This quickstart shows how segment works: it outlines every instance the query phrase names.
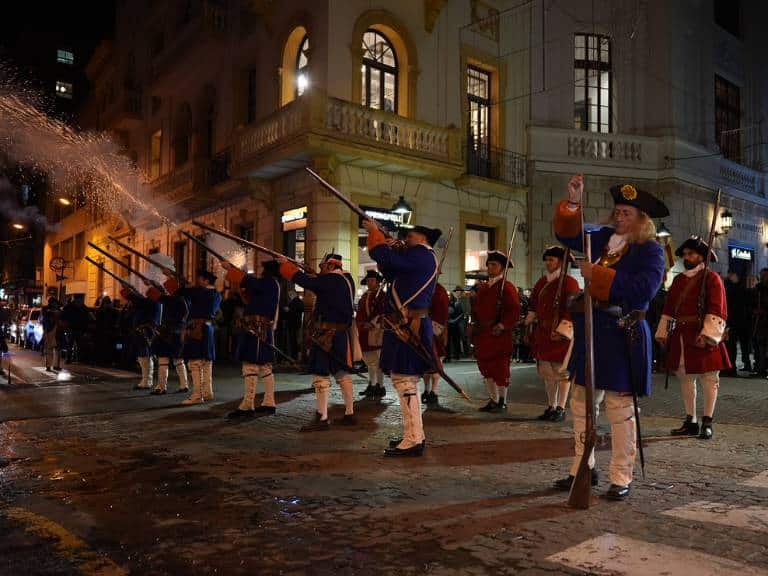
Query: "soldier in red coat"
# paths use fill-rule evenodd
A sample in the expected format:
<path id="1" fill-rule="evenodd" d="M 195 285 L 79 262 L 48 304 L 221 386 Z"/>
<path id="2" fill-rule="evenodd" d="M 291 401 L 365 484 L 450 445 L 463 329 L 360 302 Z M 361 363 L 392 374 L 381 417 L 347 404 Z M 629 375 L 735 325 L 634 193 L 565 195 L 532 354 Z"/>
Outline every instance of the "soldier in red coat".
<path id="1" fill-rule="evenodd" d="M 502 252 L 496 250 L 488 252 L 486 264 L 489 280 L 478 287 L 473 306 L 473 343 L 479 370 L 483 376 L 489 399 L 488 403 L 480 410 L 486 412 L 499 412 L 505 410 L 510 371 L 510 362 L 513 349 L 513 331 L 520 317 L 520 304 L 518 292 L 515 286 L 503 277 L 507 260 L 506 255 Z"/>
<path id="2" fill-rule="evenodd" d="M 448 331 L 448 312 L 450 299 L 447 291 L 443 285 L 437 283 L 435 287 L 435 291 L 432 298 L 430 309 L 430 317 L 433 328 L 433 348 L 435 356 L 441 361 L 446 355 Z M 425 390 L 421 397 L 422 403 L 433 406 L 438 403 L 438 399 L 436 391 L 440 376 L 436 371 L 424 374 Z"/>
<path id="3" fill-rule="evenodd" d="M 543 258 L 546 273 L 537 281 L 532 292 L 528 314 L 525 320 L 526 325 L 534 325 L 532 339 L 533 352 L 537 362 L 537 370 L 544 383 L 548 401 L 547 407 L 539 420 L 563 421 L 565 417 L 565 408 L 570 387 L 570 376 L 568 372 L 567 365 L 573 333 L 573 326 L 568 308 L 568 299 L 579 292 L 578 282 L 569 274 L 562 278 L 565 250 L 559 246 L 550 246 L 544 251 Z M 569 252 L 569 261 L 573 260 Z"/>
<path id="4" fill-rule="evenodd" d="M 384 311 L 386 295 L 382 287 L 383 276 L 375 270 L 369 269 L 363 279 L 367 289 L 359 301 L 356 316 L 356 322 L 363 359 L 368 369 L 369 385 L 359 394 L 367 398 L 381 398 L 385 396 L 385 389 L 383 385 L 383 373 L 379 364 L 379 360 L 383 337 L 383 328 L 380 322 L 380 318 Z"/>
<path id="5" fill-rule="evenodd" d="M 669 291 L 660 323 L 655 337 L 664 347 L 669 343 L 667 358 L 667 369 L 676 372 L 681 384 L 681 391 L 687 415 L 682 427 L 671 431 L 672 435 L 698 435 L 703 439 L 710 439 L 713 434 L 712 420 L 719 386 L 719 371 L 729 369 L 731 364 L 723 338 L 727 317 L 727 305 L 724 285 L 719 275 L 710 270 L 704 271 L 704 261 L 710 248 L 699 236 L 692 236 L 678 248 L 675 255 L 683 257 L 685 271 L 676 276 Z M 696 379 L 701 382 L 704 395 L 704 410 L 700 428 L 696 413 Z M 703 281 L 707 281 L 704 290 L 705 297 L 703 310 L 699 310 L 699 300 Z M 717 261 L 712 252 L 711 259 Z"/>

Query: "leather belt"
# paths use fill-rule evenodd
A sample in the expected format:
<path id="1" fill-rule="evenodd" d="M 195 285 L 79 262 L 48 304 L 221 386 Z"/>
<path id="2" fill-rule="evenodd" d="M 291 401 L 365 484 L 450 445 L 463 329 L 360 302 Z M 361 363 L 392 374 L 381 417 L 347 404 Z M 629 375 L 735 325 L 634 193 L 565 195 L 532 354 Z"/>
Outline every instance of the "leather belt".
<path id="1" fill-rule="evenodd" d="M 675 319 L 676 325 L 682 325 L 695 323 L 699 324 L 700 320 L 698 315 L 682 315 Z"/>
<path id="2" fill-rule="evenodd" d="M 412 319 L 419 318 L 423 318 L 427 317 L 429 313 L 429 309 L 406 309 L 402 314 L 407 318 Z"/>

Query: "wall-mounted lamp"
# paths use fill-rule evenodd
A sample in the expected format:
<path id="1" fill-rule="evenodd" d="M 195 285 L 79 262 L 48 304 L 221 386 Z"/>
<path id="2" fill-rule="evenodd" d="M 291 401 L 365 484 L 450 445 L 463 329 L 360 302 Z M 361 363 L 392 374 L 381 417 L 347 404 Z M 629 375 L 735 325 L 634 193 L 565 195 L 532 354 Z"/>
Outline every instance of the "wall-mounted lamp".
<path id="1" fill-rule="evenodd" d="M 727 209 L 722 212 L 720 216 L 721 224 L 721 234 L 727 235 L 733 226 L 733 214 Z"/>
<path id="2" fill-rule="evenodd" d="M 656 236 L 657 240 L 665 240 L 672 236 L 672 232 L 668 229 L 663 221 L 661 221 L 658 228 L 657 227 Z"/>

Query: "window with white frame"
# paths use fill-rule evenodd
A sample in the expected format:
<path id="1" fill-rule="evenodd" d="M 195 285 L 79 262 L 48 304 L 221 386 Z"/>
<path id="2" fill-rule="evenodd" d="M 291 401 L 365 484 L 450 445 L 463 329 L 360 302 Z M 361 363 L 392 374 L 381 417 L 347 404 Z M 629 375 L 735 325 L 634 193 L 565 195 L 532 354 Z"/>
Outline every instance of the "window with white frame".
<path id="1" fill-rule="evenodd" d="M 611 52 L 610 39 L 606 36 L 591 34 L 576 34 L 574 45 L 574 83 L 575 87 L 574 98 L 574 128 L 587 131 L 607 133 L 612 131 L 612 97 Z"/>

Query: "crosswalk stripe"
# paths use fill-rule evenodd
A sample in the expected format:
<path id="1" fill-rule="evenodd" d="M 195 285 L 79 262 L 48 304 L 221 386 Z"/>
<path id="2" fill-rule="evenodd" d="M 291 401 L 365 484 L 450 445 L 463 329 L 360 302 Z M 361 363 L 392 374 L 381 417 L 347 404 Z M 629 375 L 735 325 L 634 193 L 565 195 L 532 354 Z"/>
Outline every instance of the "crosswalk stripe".
<path id="1" fill-rule="evenodd" d="M 662 512 L 665 515 L 693 521 L 714 523 L 739 528 L 762 532 L 768 532 L 768 508 L 757 506 L 750 506 L 746 507 L 706 501 L 698 501 Z"/>
<path id="2" fill-rule="evenodd" d="M 651 543 L 608 533 L 591 539 L 546 558 L 546 560 L 584 571 L 590 574 L 605 574 L 629 576 L 646 576 L 650 574 L 694 574 L 698 576 L 766 576 L 768 572 L 760 568 L 731 560 L 688 549 L 675 547 L 664 544 Z"/>
<path id="3" fill-rule="evenodd" d="M 756 476 L 742 483 L 742 485 L 746 486 L 762 488 L 768 488 L 768 471 L 764 471 Z"/>

